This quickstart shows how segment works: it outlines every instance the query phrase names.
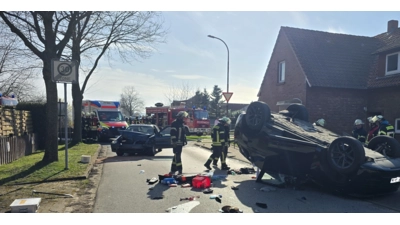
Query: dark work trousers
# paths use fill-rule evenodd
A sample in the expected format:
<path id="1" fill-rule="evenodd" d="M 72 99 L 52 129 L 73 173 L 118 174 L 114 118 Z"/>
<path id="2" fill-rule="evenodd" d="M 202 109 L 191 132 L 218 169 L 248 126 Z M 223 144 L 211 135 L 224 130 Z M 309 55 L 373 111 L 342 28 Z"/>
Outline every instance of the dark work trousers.
<path id="1" fill-rule="evenodd" d="M 224 146 L 222 149 L 220 156 L 221 161 L 221 165 L 226 165 L 226 160 L 228 152 L 228 146 Z M 218 161 L 218 157 L 215 161 L 215 159 L 213 159 L 213 165 L 217 165 Z"/>
<path id="2" fill-rule="evenodd" d="M 177 171 L 182 172 L 182 166 L 181 155 L 183 146 L 177 146 L 173 148 L 173 151 L 174 155 L 173 160 L 171 166 L 171 172 L 173 172 Z"/>
<path id="3" fill-rule="evenodd" d="M 210 165 L 212 161 L 216 161 L 216 163 L 221 155 L 223 148 L 222 146 L 213 146 L 212 149 L 213 152 L 205 164 L 209 166 Z"/>

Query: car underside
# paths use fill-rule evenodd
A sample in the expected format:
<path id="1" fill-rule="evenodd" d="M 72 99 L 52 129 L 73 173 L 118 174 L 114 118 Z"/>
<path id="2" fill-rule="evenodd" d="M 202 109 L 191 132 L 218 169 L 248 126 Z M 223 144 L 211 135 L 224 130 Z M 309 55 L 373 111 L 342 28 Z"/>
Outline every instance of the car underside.
<path id="1" fill-rule="evenodd" d="M 326 187 L 329 187 L 344 193 L 360 193 L 369 195 L 393 192 L 397 190 L 400 184 L 397 180 L 400 176 L 400 145 L 395 139 L 388 136 L 377 136 L 366 146 L 353 137 L 339 135 L 320 126 L 315 126 L 308 121 L 308 111 L 303 105 L 295 104 L 290 105 L 287 109 L 278 113 L 272 113 L 266 103 L 258 101 L 250 104 L 245 114 L 239 115 L 235 128 L 235 139 L 242 154 L 253 163 L 264 173 L 272 174 L 276 177 L 285 177 L 300 181 L 311 180 Z"/>

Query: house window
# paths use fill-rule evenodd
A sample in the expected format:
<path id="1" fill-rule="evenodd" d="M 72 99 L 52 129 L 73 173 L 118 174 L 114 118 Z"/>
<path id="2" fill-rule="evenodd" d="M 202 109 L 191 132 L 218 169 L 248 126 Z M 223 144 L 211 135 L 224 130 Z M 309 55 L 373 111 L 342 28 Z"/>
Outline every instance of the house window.
<path id="1" fill-rule="evenodd" d="M 279 63 L 279 70 L 278 81 L 279 83 L 283 83 L 285 80 L 285 61 L 283 61 Z"/>
<path id="2" fill-rule="evenodd" d="M 400 65 L 399 56 L 400 52 L 398 52 L 396 53 L 387 55 L 386 58 L 386 74 L 384 75 L 391 75 L 396 73 L 400 73 Z"/>
<path id="3" fill-rule="evenodd" d="M 396 118 L 398 119 L 395 119 L 395 132 L 396 134 L 400 134 L 400 118 Z"/>

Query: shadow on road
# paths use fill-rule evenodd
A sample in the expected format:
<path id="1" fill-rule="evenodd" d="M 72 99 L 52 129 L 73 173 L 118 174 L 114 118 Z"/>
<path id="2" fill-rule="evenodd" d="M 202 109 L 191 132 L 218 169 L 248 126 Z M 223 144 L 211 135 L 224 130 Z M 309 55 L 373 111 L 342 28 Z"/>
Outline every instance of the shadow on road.
<path id="1" fill-rule="evenodd" d="M 126 156 L 110 156 L 101 160 L 104 163 L 117 162 L 136 161 L 146 160 L 155 161 L 161 161 L 159 160 L 166 161 L 172 161 L 173 156 L 151 156 L 133 155 L 128 155 L 130 156 L 124 155 Z"/>

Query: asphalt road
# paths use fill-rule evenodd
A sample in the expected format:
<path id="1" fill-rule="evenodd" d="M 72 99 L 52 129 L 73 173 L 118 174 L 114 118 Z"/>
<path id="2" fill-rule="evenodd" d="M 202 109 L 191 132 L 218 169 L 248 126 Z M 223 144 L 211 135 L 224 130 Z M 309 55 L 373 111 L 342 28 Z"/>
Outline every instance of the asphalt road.
<path id="1" fill-rule="evenodd" d="M 187 212 L 194 213 L 219 213 L 222 206 L 228 205 L 237 207 L 245 213 L 316 213 L 320 212 L 331 213 L 390 213 L 399 211 L 397 193 L 390 197 L 376 198 L 374 202 L 337 196 L 326 192 L 313 185 L 307 186 L 305 190 L 295 190 L 291 188 L 276 188 L 255 182 L 251 175 L 229 175 L 225 179 L 213 182 L 214 194 L 222 194 L 221 203 L 209 198 L 210 194 L 205 194 L 200 190 L 179 187 L 169 187 L 163 184 L 148 185 L 146 180 L 169 172 L 172 156 L 172 149 L 165 149 L 154 157 L 142 156 L 129 156 L 117 157 L 108 146 L 108 158 L 104 160 L 103 174 L 98 189 L 93 212 L 98 213 L 164 213 L 168 212 L 175 213 Z M 192 141 L 185 147 L 182 156 L 184 174 L 190 175 L 207 172 L 203 166 L 210 154 L 209 150 L 195 146 Z M 237 169 L 252 166 L 244 162 L 228 158 L 228 163 L 232 168 Z M 192 201 L 181 201 L 179 199 L 192 196 L 197 198 Z M 214 170 L 214 175 L 225 175 L 226 171 Z M 255 203 L 265 203 L 268 208 L 261 208 Z M 156 200 L 151 198 L 164 195 L 163 199 Z M 240 190 L 232 190 L 230 186 L 237 186 Z M 260 191 L 262 187 L 267 187 L 268 191 Z M 387 202 L 391 203 L 393 207 L 388 207 Z M 148 189 L 154 186 L 153 190 Z"/>

